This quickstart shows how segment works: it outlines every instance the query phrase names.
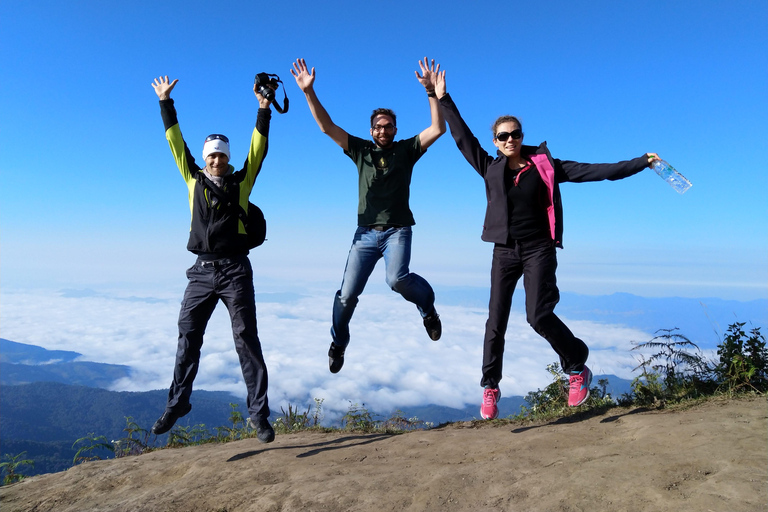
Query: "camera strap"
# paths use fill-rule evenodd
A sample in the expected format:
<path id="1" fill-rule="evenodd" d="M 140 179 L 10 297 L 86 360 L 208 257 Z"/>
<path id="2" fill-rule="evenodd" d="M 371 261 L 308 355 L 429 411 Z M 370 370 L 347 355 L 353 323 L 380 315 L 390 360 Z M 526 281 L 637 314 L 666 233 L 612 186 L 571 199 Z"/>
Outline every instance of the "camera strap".
<path id="1" fill-rule="evenodd" d="M 289 102 L 284 84 L 278 77 L 276 81 L 283 85 L 284 99 L 283 105 L 282 109 L 277 102 L 273 100 L 272 104 L 278 113 L 283 114 L 287 112 L 289 107 Z"/>
<path id="2" fill-rule="evenodd" d="M 278 113 L 283 114 L 287 112 L 289 107 L 289 102 L 284 84 L 280 79 L 278 75 L 274 74 L 264 73 L 257 73 L 256 78 L 257 84 L 260 79 L 266 82 L 271 82 L 283 85 L 284 98 L 283 107 L 281 108 L 279 104 L 274 99 L 270 102 Z"/>

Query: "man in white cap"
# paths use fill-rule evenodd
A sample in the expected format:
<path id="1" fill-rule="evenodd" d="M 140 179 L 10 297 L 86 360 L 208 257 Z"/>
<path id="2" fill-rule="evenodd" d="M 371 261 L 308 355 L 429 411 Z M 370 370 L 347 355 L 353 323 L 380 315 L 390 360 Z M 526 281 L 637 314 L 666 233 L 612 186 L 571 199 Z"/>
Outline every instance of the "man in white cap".
<path id="1" fill-rule="evenodd" d="M 274 441 L 274 431 L 268 420 L 270 414 L 267 397 L 268 377 L 258 336 L 252 270 L 248 256 L 249 250 L 245 226 L 237 214 L 238 205 L 247 211 L 249 196 L 267 152 L 267 138 L 271 116 L 270 103 L 253 87 L 260 106 L 247 157 L 243 168 L 237 172 L 229 163 L 230 151 L 228 138 L 217 133 L 207 137 L 203 146 L 204 169 L 196 164 L 181 134 L 173 101 L 169 95 L 179 80 L 170 81 L 167 76 L 155 79 L 152 85 L 159 99 L 167 139 L 177 166 L 187 185 L 191 216 L 190 234 L 187 249 L 198 256 L 195 264 L 186 271 L 189 282 L 185 292 L 178 321 L 179 335 L 174 373 L 165 411 L 151 429 L 157 436 L 169 431 L 178 419 L 191 411 L 190 398 L 193 382 L 198 370 L 203 337 L 208 322 L 219 299 L 223 301 L 230 314 L 235 344 L 247 390 L 247 408 L 259 440 L 266 443 Z M 219 194 L 228 198 L 229 205 L 218 199 Z"/>

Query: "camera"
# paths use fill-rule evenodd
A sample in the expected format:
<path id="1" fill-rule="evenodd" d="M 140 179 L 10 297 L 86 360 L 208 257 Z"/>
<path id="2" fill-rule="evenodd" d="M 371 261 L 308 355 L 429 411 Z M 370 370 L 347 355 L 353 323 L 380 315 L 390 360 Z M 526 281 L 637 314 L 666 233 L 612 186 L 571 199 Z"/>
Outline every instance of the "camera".
<path id="1" fill-rule="evenodd" d="M 277 112 L 283 114 L 288 111 L 289 101 L 285 89 L 283 89 L 284 97 L 283 108 L 275 101 L 275 91 L 282 82 L 278 75 L 265 73 L 262 72 L 255 75 L 254 85 L 258 93 L 271 103 Z"/>
<path id="2" fill-rule="evenodd" d="M 275 97 L 275 91 L 278 87 L 279 77 L 265 73 L 258 73 L 255 77 L 254 85 L 257 87 L 257 91 L 265 98 L 270 101 L 273 101 Z M 274 89 L 270 87 L 268 87 L 273 85 Z"/>

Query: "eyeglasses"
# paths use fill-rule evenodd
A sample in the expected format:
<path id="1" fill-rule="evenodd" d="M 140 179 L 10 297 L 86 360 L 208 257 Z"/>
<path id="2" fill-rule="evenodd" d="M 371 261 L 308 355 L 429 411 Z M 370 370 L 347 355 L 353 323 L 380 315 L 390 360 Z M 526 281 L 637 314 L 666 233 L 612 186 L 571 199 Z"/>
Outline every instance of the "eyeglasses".
<path id="1" fill-rule="evenodd" d="M 377 132 L 382 131 L 393 131 L 395 127 L 393 124 L 389 123 L 388 124 L 382 125 L 378 125 L 378 124 L 372 127 L 372 130 Z"/>
<path id="2" fill-rule="evenodd" d="M 217 134 L 212 134 L 207 137 L 206 136 L 205 142 L 207 142 L 215 140 L 221 140 L 226 143 L 229 144 L 229 140 L 228 139 L 225 135 Z"/>
<path id="3" fill-rule="evenodd" d="M 521 129 L 517 129 L 510 132 L 501 132 L 496 134 L 495 138 L 500 141 L 505 142 L 510 136 L 514 140 L 518 140 L 523 137 L 523 133 Z"/>

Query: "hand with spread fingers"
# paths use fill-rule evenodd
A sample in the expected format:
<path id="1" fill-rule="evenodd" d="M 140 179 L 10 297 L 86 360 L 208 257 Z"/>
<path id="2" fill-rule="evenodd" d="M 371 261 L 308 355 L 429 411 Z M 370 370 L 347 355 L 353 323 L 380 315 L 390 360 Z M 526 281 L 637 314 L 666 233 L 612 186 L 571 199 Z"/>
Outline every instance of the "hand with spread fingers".
<path id="1" fill-rule="evenodd" d="M 415 74 L 418 80 L 425 88 L 429 92 L 434 92 L 436 84 L 435 83 L 436 78 L 439 73 L 440 64 L 435 65 L 434 58 L 430 62 L 427 57 L 424 57 L 423 61 L 419 60 L 419 65 L 421 72 L 415 71 Z"/>
<path id="2" fill-rule="evenodd" d="M 290 70 L 301 90 L 306 93 L 307 91 L 312 89 L 315 78 L 315 71 L 314 67 L 309 71 L 307 66 L 305 60 L 302 58 L 293 63 L 293 69 Z"/>
<path id="3" fill-rule="evenodd" d="M 176 79 L 170 82 L 168 76 L 166 75 L 154 79 L 152 85 L 156 93 L 160 100 L 165 100 L 170 99 L 170 94 L 173 89 L 177 83 L 179 79 Z"/>

